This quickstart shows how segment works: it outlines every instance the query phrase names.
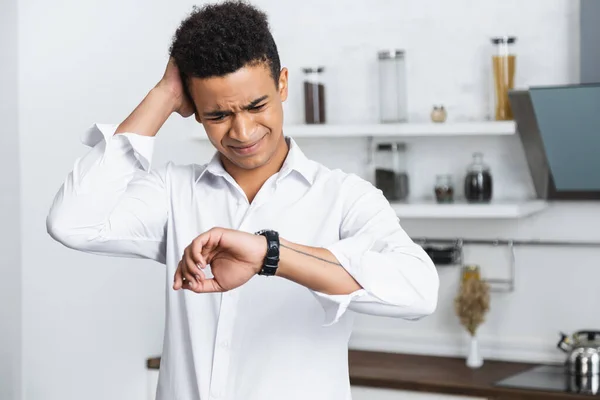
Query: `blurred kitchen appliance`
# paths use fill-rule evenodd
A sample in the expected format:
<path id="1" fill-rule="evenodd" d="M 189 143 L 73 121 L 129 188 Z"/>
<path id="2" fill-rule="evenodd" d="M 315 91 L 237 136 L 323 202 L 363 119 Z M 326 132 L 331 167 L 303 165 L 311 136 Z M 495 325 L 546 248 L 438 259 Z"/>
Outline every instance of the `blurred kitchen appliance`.
<path id="1" fill-rule="evenodd" d="M 565 364 L 567 372 L 571 375 L 586 376 L 591 376 L 600 374 L 600 331 L 590 330 L 576 332 L 570 337 L 561 332 L 561 339 L 556 346 L 568 354 Z"/>

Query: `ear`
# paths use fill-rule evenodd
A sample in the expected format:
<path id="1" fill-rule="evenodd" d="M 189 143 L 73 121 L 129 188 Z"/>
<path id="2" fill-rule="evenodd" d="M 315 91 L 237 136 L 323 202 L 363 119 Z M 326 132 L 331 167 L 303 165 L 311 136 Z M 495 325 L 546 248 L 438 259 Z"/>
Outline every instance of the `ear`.
<path id="1" fill-rule="evenodd" d="M 288 96 L 288 69 L 284 67 L 280 72 L 278 89 L 280 97 L 282 102 L 286 101 L 286 100 Z"/>

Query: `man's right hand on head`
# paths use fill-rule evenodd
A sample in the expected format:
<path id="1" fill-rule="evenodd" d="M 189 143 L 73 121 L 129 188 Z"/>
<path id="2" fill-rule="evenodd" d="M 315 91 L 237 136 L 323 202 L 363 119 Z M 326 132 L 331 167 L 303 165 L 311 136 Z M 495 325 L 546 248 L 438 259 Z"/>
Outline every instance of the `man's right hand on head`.
<path id="1" fill-rule="evenodd" d="M 169 117 L 175 112 L 186 118 L 195 113 L 194 105 L 186 96 L 178 68 L 173 58 L 170 58 L 168 65 L 162 78 L 149 92 L 138 106 L 134 110 L 117 128 L 114 134 L 125 133 L 134 133 L 145 136 L 155 136 Z"/>
<path id="2" fill-rule="evenodd" d="M 194 106 L 192 102 L 185 93 L 179 70 L 174 59 L 171 57 L 167 65 L 164 75 L 155 88 L 159 90 L 164 90 L 172 99 L 174 103 L 174 107 L 173 111 L 179 113 L 182 117 L 186 118 L 194 114 Z"/>

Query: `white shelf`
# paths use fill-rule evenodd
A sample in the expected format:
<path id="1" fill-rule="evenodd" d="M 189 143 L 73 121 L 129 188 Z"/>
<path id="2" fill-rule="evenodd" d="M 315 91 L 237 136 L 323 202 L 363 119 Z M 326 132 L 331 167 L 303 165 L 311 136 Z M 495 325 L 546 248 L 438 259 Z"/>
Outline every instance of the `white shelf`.
<path id="1" fill-rule="evenodd" d="M 440 123 L 411 123 L 389 124 L 326 125 L 291 125 L 284 128 L 285 134 L 294 137 L 348 137 L 381 136 L 385 137 L 394 136 L 452 136 L 475 135 L 511 135 L 516 133 L 514 121 L 505 121 L 499 122 L 491 121 L 489 122 Z"/>
<path id="2" fill-rule="evenodd" d="M 304 125 L 284 125 L 284 134 L 296 138 L 326 138 L 371 137 L 398 137 L 451 136 L 477 136 L 500 135 L 513 135 L 516 131 L 515 121 L 482 121 L 478 122 L 415 123 L 381 124 L 340 124 Z M 200 140 L 208 140 L 203 130 L 195 137 Z"/>
<path id="3" fill-rule="evenodd" d="M 397 203 L 392 203 L 392 206 L 400 218 L 425 218 L 430 219 L 434 218 L 445 219 L 513 219 L 526 217 L 541 211 L 547 207 L 547 203 L 539 200 L 530 200 L 532 201 L 512 202 L 494 202 L 486 204 L 472 204 L 464 203 L 438 204 L 433 201 L 423 202 Z"/>

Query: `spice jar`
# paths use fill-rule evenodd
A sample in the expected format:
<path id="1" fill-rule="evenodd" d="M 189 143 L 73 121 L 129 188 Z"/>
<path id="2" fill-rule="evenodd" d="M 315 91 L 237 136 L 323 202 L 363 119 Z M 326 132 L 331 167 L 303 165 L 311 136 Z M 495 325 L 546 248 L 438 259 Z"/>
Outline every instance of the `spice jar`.
<path id="1" fill-rule="evenodd" d="M 303 68 L 304 76 L 304 91 L 305 113 L 305 122 L 308 124 L 322 124 L 326 122 L 325 113 L 325 90 L 322 73 L 324 72 L 324 67 L 318 67 L 314 68 Z"/>
<path id="2" fill-rule="evenodd" d="M 454 189 L 451 175 L 446 174 L 444 175 L 436 175 L 435 191 L 435 195 L 437 203 L 452 203 L 454 199 Z"/>
<path id="3" fill-rule="evenodd" d="M 406 76 L 405 53 L 401 50 L 387 50 L 378 52 L 379 66 L 379 95 L 380 121 L 384 123 L 403 122 L 407 121 L 407 91 Z"/>
<path id="4" fill-rule="evenodd" d="M 492 197 L 492 189 L 493 185 L 492 178 L 489 167 L 483 162 L 483 153 L 477 152 L 473 154 L 473 161 L 468 167 L 464 185 L 465 197 L 468 202 L 489 202 Z"/>
<path id="5" fill-rule="evenodd" d="M 481 278 L 479 265 L 471 264 L 469 265 L 465 265 L 462 269 L 462 281 L 464 282 L 470 279 L 473 279 L 480 280 Z"/>
<path id="6" fill-rule="evenodd" d="M 514 50 L 514 45 L 517 39 L 512 36 L 504 36 L 492 38 L 493 48 L 492 61 L 493 99 L 492 104 L 493 110 L 492 114 L 495 120 L 513 120 L 513 114 L 510 105 L 508 94 L 509 90 L 513 89 L 515 85 L 516 57 Z"/>
<path id="7" fill-rule="evenodd" d="M 386 198 L 391 201 L 399 201 L 404 200 L 408 197 L 409 191 L 409 180 L 406 168 L 406 146 L 402 143 L 382 143 L 377 145 L 377 150 L 375 156 L 375 186 L 381 190 Z"/>

